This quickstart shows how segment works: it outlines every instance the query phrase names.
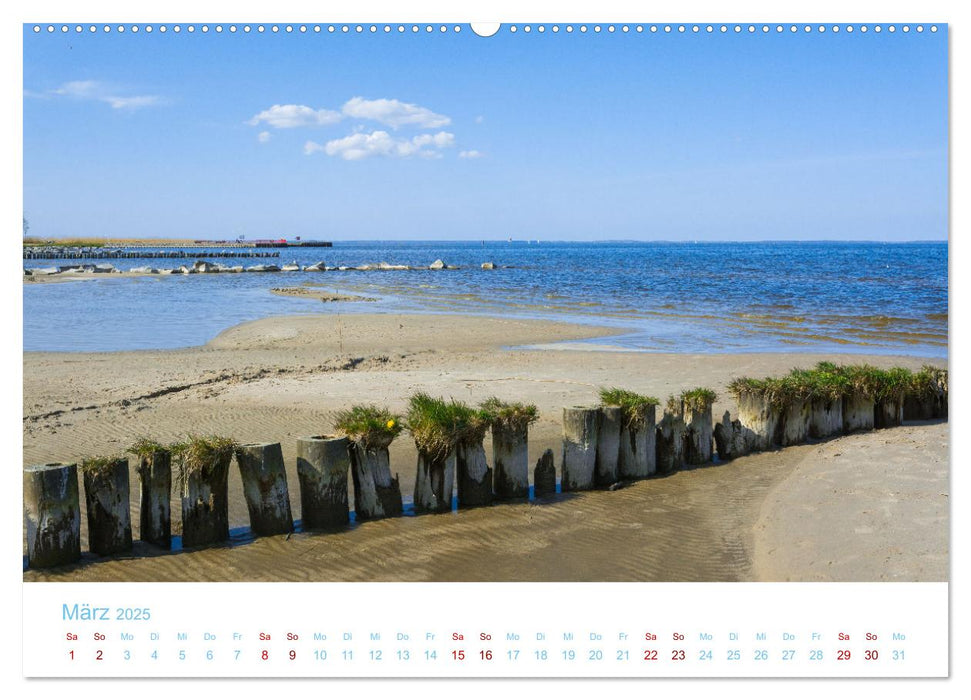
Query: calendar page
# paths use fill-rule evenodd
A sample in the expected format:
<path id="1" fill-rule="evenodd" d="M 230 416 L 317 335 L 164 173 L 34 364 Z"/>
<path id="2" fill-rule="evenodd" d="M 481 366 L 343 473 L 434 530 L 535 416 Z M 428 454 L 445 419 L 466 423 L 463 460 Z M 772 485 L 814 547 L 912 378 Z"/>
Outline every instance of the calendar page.
<path id="1" fill-rule="evenodd" d="M 314 8 L 254 18 L 248 14 L 92 13 L 72 9 L 20 18 L 22 141 L 22 343 L 22 676 L 27 679 L 116 679 L 929 679 L 950 691 L 951 472 L 949 418 L 949 24 L 947 15 L 914 8 L 891 17 L 786 21 L 776 12 L 729 21 L 732 12 L 677 20 L 586 8 L 482 24 L 456 10 L 437 17 L 398 6 L 380 17 Z"/>

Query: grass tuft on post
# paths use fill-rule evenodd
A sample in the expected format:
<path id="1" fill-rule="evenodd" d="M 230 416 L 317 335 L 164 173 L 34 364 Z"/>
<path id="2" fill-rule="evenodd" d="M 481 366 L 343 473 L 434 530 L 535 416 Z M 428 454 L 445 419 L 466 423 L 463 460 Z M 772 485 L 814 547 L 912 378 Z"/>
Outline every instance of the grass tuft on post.
<path id="1" fill-rule="evenodd" d="M 454 400 L 446 401 L 440 398 L 434 398 L 424 392 L 418 392 L 409 399 L 409 407 L 407 415 L 407 428 L 412 435 L 418 448 L 434 459 L 443 459 L 460 443 L 482 439 L 489 426 L 489 419 L 485 412 Z"/>
<path id="2" fill-rule="evenodd" d="M 494 487 L 495 497 L 500 500 L 521 499 L 529 499 L 529 476 L 528 443 L 529 426 L 537 421 L 539 417 L 538 408 L 533 404 L 527 404 L 520 402 L 505 402 L 496 397 L 491 397 L 479 405 L 491 425 L 494 477 Z"/>
<path id="3" fill-rule="evenodd" d="M 480 405 L 480 409 L 486 419 L 492 427 L 513 431 L 519 431 L 527 428 L 538 420 L 539 414 L 537 406 L 533 404 L 526 404 L 519 402 L 504 402 L 496 397 L 491 397 Z"/>
<path id="4" fill-rule="evenodd" d="M 355 516 L 361 520 L 400 516 L 403 511 L 398 475 L 391 477 L 389 446 L 405 427 L 402 417 L 386 408 L 370 404 L 355 406 L 337 413 L 335 419 L 335 429 L 350 439 L 351 470 L 354 486 Z"/>
<path id="5" fill-rule="evenodd" d="M 713 390 L 706 388 L 697 388 L 695 389 L 683 391 L 680 397 L 681 403 L 685 410 L 698 411 L 703 411 L 710 410 L 711 406 L 717 399 L 717 394 Z"/>
<path id="6" fill-rule="evenodd" d="M 606 388 L 600 388 L 599 393 L 601 404 L 611 406 L 620 406 L 623 410 L 625 423 L 629 430 L 637 430 L 644 426 L 647 416 L 654 413 L 654 409 L 661 403 L 656 397 L 639 394 L 629 390 L 614 387 Z"/>
<path id="7" fill-rule="evenodd" d="M 404 430 L 405 426 L 400 415 L 393 413 L 387 408 L 382 408 L 372 404 L 354 406 L 349 409 L 337 412 L 334 421 L 335 429 L 366 449 L 385 448 Z"/>
<path id="8" fill-rule="evenodd" d="M 180 487 L 184 488 L 189 478 L 195 476 L 206 482 L 210 481 L 221 462 L 232 457 L 239 444 L 234 439 L 220 436 L 201 436 L 189 435 L 185 441 L 173 443 L 169 448 L 177 463 L 177 474 Z"/>

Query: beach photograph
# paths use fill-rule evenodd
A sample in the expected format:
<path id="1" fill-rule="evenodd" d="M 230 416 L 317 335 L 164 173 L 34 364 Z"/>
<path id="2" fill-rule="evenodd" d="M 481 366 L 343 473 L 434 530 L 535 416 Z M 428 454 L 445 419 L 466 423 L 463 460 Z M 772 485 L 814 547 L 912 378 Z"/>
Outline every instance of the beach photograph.
<path id="1" fill-rule="evenodd" d="M 829 26 L 825 32 L 787 25 L 670 27 L 646 25 L 517 24 L 476 32 L 468 25 L 171 24 L 105 32 L 87 25 L 23 26 L 23 581 L 28 582 L 490 582 L 941 582 L 950 571 L 948 119 L 947 27 L 916 24 L 895 33 Z"/>

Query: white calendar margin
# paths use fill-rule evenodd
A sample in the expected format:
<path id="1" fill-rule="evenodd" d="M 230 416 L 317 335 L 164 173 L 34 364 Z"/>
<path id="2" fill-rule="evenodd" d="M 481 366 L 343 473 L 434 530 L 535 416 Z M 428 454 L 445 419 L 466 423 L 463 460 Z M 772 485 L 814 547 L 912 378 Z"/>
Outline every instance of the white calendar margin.
<path id="1" fill-rule="evenodd" d="M 89 0 L 81 5 L 69 0 L 49 0 L 41 2 L 9 4 L 0 9 L 5 34 L 0 49 L 8 69 L 4 74 L 2 91 L 10 108 L 0 113 L 12 158 L 0 196 L 5 220 L 13 226 L 21 205 L 21 113 L 20 108 L 22 47 L 20 22 L 56 20 L 108 21 L 122 17 L 128 21 L 211 21 L 215 18 L 231 18 L 235 21 L 495 21 L 698 21 L 805 21 L 850 22 L 899 21 L 905 18 L 952 23 L 951 31 L 967 29 L 965 9 L 950 0 L 925 0 L 919 4 L 904 0 L 888 0 L 862 9 L 842 0 L 824 0 L 783 8 L 770 0 L 734 0 L 731 4 L 714 0 L 694 0 L 690 3 L 633 5 L 623 0 L 602 0 L 594 5 L 573 0 L 525 3 L 520 0 L 495 0 L 462 5 L 460 13 L 450 0 L 413 0 L 405 4 L 385 0 L 321 5 L 304 0 L 278 0 L 270 11 L 263 2 L 203 3 L 186 0 L 169 0 L 165 5 L 133 4 L 117 0 Z M 961 325 L 964 306 L 953 302 L 970 300 L 960 279 L 952 277 L 951 357 L 953 394 L 951 416 L 955 424 L 965 416 L 960 367 L 966 360 L 967 324 Z M 816 697 L 821 692 L 864 691 L 857 683 L 786 684 L 769 680 L 732 682 L 732 692 L 754 697 Z M 3 279 L 9 301 L 4 319 L 14 328 L 2 350 L 13 383 L 20 379 L 21 317 L 20 280 L 11 274 Z M 937 697 L 957 695 L 966 674 L 956 665 L 950 683 L 871 681 L 865 692 L 877 692 L 884 698 L 909 698 L 927 689 Z M 19 567 L 22 550 L 20 514 L 16 509 L 8 509 L 5 532 L 17 534 L 4 539 L 4 561 L 14 562 L 2 582 L 6 600 L 14 602 L 25 588 Z M 16 654 L 3 655 L 4 678 L 21 680 L 10 687 L 31 693 L 34 698 L 63 696 L 64 685 L 25 685 Z M 419 684 L 427 696 L 462 693 L 464 697 L 492 697 L 497 690 L 492 684 L 464 685 L 451 681 Z M 962 632 L 967 629 L 964 600 L 956 595 L 951 607 L 951 658 L 964 658 L 967 649 Z M 652 683 L 652 692 L 676 692 L 681 697 L 709 696 L 722 692 L 709 682 L 686 686 L 680 681 Z M 953 139 L 951 192 L 959 191 L 968 178 L 962 177 L 970 157 L 966 142 Z M 20 406 L 10 399 L 2 404 L 4 436 L 11 445 L 20 443 Z M 142 698 L 170 697 L 172 687 L 123 681 L 109 683 L 113 692 L 137 691 Z M 971 69 L 966 42 L 951 40 L 952 76 L 966 75 Z M 238 698 L 266 696 L 267 685 L 227 680 L 221 683 Z M 966 94 L 952 83 L 951 124 L 969 112 Z M 956 547 L 952 549 L 952 585 L 968 579 L 967 560 Z M 644 685 L 615 682 L 609 686 L 614 695 L 643 697 Z M 966 532 L 969 526 L 966 508 L 952 511 L 951 532 Z M 329 692 L 360 692 L 363 687 L 359 681 L 335 681 L 327 685 Z M 967 218 L 959 200 L 953 198 L 952 229 L 960 231 Z M 958 469 L 952 472 L 952 496 L 968 493 L 967 480 Z M 589 685 L 578 686 L 568 681 L 548 681 L 547 688 L 593 691 Z M 951 240 L 952 271 L 966 257 L 958 241 Z M 14 470 L 7 470 L 5 487 L 19 494 L 21 483 Z M 33 614 L 21 608 L 21 622 L 24 629 L 32 623 Z M 533 694 L 541 689 L 529 682 L 514 687 Z M 378 680 L 370 689 L 382 692 L 390 689 Z M 8 254 L 15 254 L 16 241 L 10 237 Z M 298 690 L 290 683 L 287 692 Z"/>
<path id="2" fill-rule="evenodd" d="M 702 583 L 319 583 L 52 584 L 32 583 L 24 585 L 24 605 L 33 615 L 24 632 L 24 674 L 30 677 L 198 676 L 209 677 L 871 677 L 946 677 L 948 673 L 947 583 L 830 584 Z M 69 619 L 76 606 L 105 609 L 107 620 Z M 148 621 L 117 621 L 118 610 L 148 610 Z M 658 651 L 658 661 L 646 662 L 641 658 L 645 647 Z M 851 650 L 850 660 L 838 661 L 837 649 Z M 685 650 L 684 661 L 670 660 L 672 650 Z M 822 661 L 810 661 L 811 648 L 823 651 Z M 726 659 L 727 649 L 739 649 L 737 662 Z M 865 650 L 879 650 L 878 659 L 864 660 Z M 783 648 L 796 651 L 792 660 L 783 660 Z M 698 659 L 703 649 L 713 652 L 710 660 Z M 326 660 L 315 660 L 316 650 L 327 651 Z M 765 661 L 755 659 L 755 650 L 766 651 Z M 903 659 L 893 660 L 893 650 L 904 651 Z M 657 640 L 645 642 L 645 632 L 655 633 Z M 425 651 L 435 651 L 435 660 L 426 660 Z M 407 662 L 395 655 L 407 649 Z M 848 641 L 838 641 L 838 633 L 848 634 Z"/>

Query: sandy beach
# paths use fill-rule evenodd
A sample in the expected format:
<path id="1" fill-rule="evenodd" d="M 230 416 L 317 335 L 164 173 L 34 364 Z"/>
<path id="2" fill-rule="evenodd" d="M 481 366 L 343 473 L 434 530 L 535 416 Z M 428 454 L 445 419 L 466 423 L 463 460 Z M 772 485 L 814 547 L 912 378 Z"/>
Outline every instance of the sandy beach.
<path id="1" fill-rule="evenodd" d="M 25 571 L 24 580 L 163 581 L 465 580 L 642 581 L 944 581 L 948 575 L 948 424 L 926 423 L 854 435 L 683 471 L 614 491 L 562 495 L 543 503 L 502 504 L 473 510 L 364 523 L 338 534 L 298 534 L 252 540 L 245 533 L 247 514 L 236 466 L 230 474 L 230 526 L 237 529 L 231 546 L 168 554 L 137 542 L 134 557 L 101 559 L 86 553 L 80 566 L 47 572 Z M 794 354 L 663 354 L 620 352 L 611 346 L 557 343 L 617 334 L 615 329 L 473 316 L 365 314 L 274 317 L 229 328 L 204 346 L 178 350 L 105 353 L 24 353 L 24 465 L 119 453 L 141 435 L 168 442 L 189 433 L 226 435 L 242 441 L 282 442 L 294 518 L 301 518 L 295 464 L 295 438 L 330 432 L 334 411 L 362 402 L 386 404 L 399 412 L 416 389 L 473 403 L 492 397 L 537 403 L 541 417 L 530 433 L 531 464 L 549 447 L 559 456 L 562 406 L 594 402 L 600 386 L 620 386 L 663 398 L 683 390 L 705 385 L 719 393 L 713 416 L 735 408 L 725 386 L 735 375 L 766 376 L 824 360 L 917 368 L 925 361 L 912 357 Z M 406 500 L 413 489 L 416 453 L 410 438 L 403 434 L 391 447 L 392 471 L 398 473 Z M 137 539 L 137 479 L 132 472 L 132 515 Z M 178 500 L 173 493 L 173 530 L 180 531 Z"/>

